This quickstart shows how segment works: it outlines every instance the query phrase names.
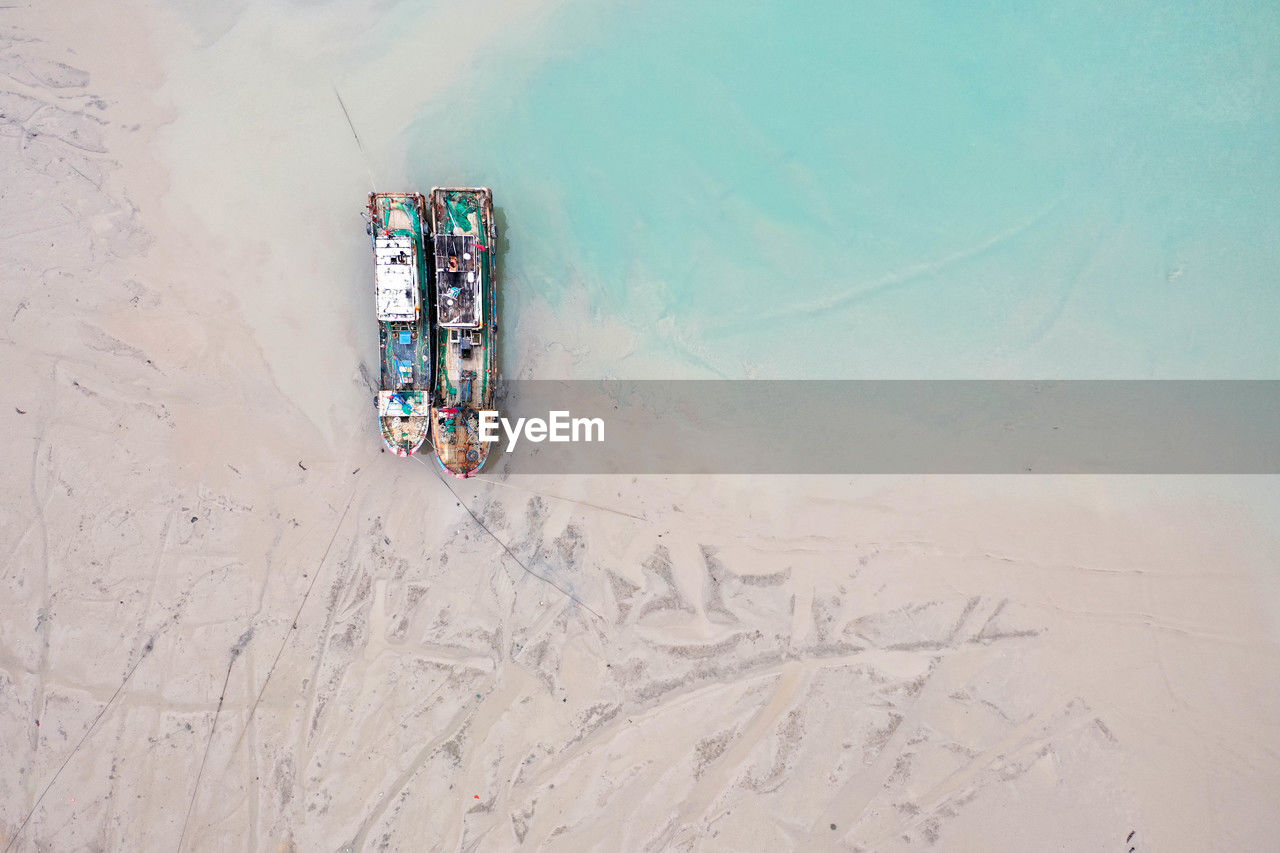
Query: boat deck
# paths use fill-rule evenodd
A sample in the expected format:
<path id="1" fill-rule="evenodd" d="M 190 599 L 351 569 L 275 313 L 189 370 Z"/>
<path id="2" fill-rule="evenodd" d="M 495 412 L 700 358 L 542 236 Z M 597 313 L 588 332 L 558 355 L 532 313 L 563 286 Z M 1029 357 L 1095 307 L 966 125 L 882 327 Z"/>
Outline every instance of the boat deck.
<path id="1" fill-rule="evenodd" d="M 431 387 L 432 367 L 432 355 L 429 334 L 423 334 L 416 324 L 386 323 L 380 325 L 381 377 L 383 390 L 400 390 L 409 389 L 429 391 Z"/>
<path id="2" fill-rule="evenodd" d="M 373 239 L 379 332 L 381 380 L 378 408 L 383 438 L 389 449 L 402 456 L 411 454 L 420 448 L 430 430 L 428 402 L 432 389 L 434 363 L 429 308 L 423 301 L 430 290 L 425 285 L 425 274 L 429 267 L 424 238 L 425 199 L 418 193 L 371 195 L 369 205 L 370 222 Z"/>
<path id="3" fill-rule="evenodd" d="M 497 238 L 493 223 L 492 194 L 485 188 L 470 189 L 433 189 L 430 200 L 434 234 L 436 292 L 438 321 L 436 336 L 436 397 L 431 426 L 437 456 L 446 470 L 458 477 L 469 477 L 483 467 L 489 446 L 478 439 L 479 411 L 492 410 L 497 373 L 497 336 L 494 246 Z"/>

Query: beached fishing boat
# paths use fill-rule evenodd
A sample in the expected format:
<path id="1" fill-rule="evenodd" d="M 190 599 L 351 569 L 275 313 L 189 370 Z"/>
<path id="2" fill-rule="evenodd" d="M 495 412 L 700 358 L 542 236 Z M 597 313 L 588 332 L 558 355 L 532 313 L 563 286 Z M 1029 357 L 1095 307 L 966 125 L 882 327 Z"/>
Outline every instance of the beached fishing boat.
<path id="1" fill-rule="evenodd" d="M 425 200 L 420 193 L 370 193 L 368 206 L 374 254 L 377 319 L 379 323 L 381 382 L 377 405 L 383 439 L 389 449 L 405 458 L 421 448 L 430 429 L 429 412 L 434 360 L 429 306 L 424 305 L 427 277 Z"/>
<path id="2" fill-rule="evenodd" d="M 486 461 L 489 445 L 479 440 L 479 413 L 492 409 L 497 377 L 496 275 L 496 235 L 491 191 L 487 188 L 433 188 L 430 198 L 431 226 L 435 268 L 436 352 L 436 389 L 431 408 L 431 428 L 436 455 L 445 471 L 461 479 L 477 474 Z"/>

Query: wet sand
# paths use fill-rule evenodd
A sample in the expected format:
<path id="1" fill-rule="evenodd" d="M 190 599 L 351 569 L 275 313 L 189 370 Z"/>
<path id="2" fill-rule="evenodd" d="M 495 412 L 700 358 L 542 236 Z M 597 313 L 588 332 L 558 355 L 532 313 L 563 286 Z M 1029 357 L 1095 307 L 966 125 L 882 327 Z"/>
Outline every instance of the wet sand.
<path id="1" fill-rule="evenodd" d="M 1275 568 L 1280 492 L 1269 478 L 501 478 L 445 484 L 426 465 L 381 454 L 368 383 L 376 364 L 366 241 L 358 218 L 366 177 L 322 77 L 301 65 L 268 96 L 224 75 L 287 23 L 262 12 L 201 24 L 148 5 L 124 16 L 59 2 L 0 11 L 0 268 L 3 272 L 4 500 L 0 514 L 0 839 L 15 850 L 828 849 L 1266 849 L 1279 827 L 1273 803 L 1280 777 L 1280 605 Z M 558 342 L 522 327 L 522 371 L 557 370 Z M 394 164 L 398 122 L 368 127 L 371 157 Z M 263 115 L 288 103 L 312 125 L 283 140 Z M 340 30 L 342 15 L 299 8 L 299 21 Z M 536 26 L 540 7 L 526 6 L 506 27 Z"/>

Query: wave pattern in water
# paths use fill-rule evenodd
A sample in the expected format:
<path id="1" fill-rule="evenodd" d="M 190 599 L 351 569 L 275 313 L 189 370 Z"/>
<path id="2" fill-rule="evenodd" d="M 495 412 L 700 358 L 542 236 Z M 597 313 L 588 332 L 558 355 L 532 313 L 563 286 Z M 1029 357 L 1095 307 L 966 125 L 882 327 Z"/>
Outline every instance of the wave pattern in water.
<path id="1" fill-rule="evenodd" d="M 517 314 L 532 302 L 585 294 L 590 319 L 617 319 L 638 331 L 637 349 L 663 351 L 722 375 L 969 376 L 1268 376 L 1256 352 L 1276 354 L 1280 231 L 1280 165 L 1274 156 L 1280 48 L 1272 38 L 1277 10 L 1262 4 L 1222 8 L 1045 4 L 1015 14 L 949 4 L 829 4 L 656 2 L 603 10 L 581 3 L 568 4 L 537 44 L 501 57 L 422 115 L 410 150 L 415 169 L 484 177 L 498 190 L 510 233 L 508 305 Z"/>

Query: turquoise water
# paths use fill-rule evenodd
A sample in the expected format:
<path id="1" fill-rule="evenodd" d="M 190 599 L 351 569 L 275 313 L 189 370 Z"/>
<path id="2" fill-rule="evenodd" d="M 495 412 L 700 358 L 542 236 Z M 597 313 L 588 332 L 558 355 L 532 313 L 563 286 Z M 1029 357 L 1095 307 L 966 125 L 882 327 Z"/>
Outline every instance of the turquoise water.
<path id="1" fill-rule="evenodd" d="M 492 185 L 506 218 L 505 328 L 538 301 L 590 306 L 582 322 L 621 323 L 637 335 L 642 349 L 712 375 L 786 377 L 1275 377 L 1280 375 L 1280 12 L 1275 3 L 1044 3 L 1040 4 L 699 2 L 570 3 L 528 38 L 502 47 L 415 120 L 409 172 L 424 187 L 447 179 Z M 626 376 L 623 364 L 593 367 Z"/>

